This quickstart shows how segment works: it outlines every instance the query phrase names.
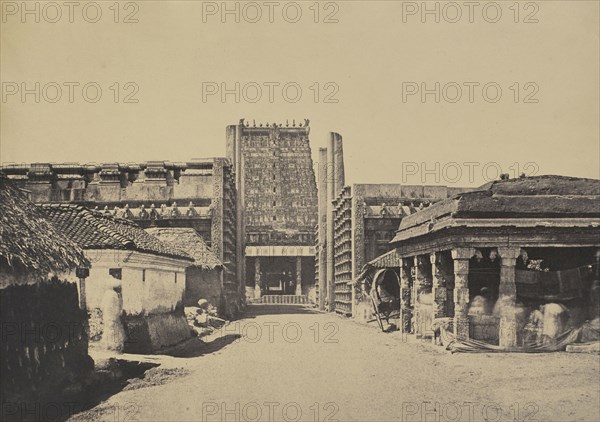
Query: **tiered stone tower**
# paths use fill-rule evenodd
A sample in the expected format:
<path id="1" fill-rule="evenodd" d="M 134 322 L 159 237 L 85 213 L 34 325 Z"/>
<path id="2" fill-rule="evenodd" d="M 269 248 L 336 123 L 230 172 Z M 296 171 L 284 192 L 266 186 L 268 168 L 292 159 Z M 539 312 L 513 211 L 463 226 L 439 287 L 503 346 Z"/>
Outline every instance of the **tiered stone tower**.
<path id="1" fill-rule="evenodd" d="M 281 124 L 274 123 L 260 124 L 245 122 L 243 118 L 238 124 L 227 127 L 227 156 L 234 165 L 238 198 L 238 233 L 243 233 L 238 238 L 238 251 L 242 261 L 238 263 L 242 269 L 240 276 L 245 276 L 246 286 L 256 299 L 264 295 L 297 295 L 314 296 L 314 229 L 317 223 L 317 190 L 309 139 L 309 120 L 298 123 L 294 120 Z"/>

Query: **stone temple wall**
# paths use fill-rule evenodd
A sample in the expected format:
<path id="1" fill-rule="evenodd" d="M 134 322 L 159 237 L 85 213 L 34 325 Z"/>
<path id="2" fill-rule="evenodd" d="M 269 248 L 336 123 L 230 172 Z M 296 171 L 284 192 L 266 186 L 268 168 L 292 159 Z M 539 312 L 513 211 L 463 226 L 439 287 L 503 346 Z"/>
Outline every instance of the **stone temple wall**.
<path id="1" fill-rule="evenodd" d="M 32 201 L 36 203 L 74 203 L 134 221 L 143 228 L 155 226 L 162 227 L 183 227 L 196 229 L 220 260 L 226 263 L 223 273 L 223 285 L 227 307 L 234 309 L 244 293 L 237 278 L 236 221 L 236 201 L 235 174 L 231 162 L 224 158 L 207 158 L 185 162 L 153 161 L 141 163 L 121 163 L 89 164 L 63 163 L 3 164 L 1 171 L 19 187 L 28 191 Z"/>

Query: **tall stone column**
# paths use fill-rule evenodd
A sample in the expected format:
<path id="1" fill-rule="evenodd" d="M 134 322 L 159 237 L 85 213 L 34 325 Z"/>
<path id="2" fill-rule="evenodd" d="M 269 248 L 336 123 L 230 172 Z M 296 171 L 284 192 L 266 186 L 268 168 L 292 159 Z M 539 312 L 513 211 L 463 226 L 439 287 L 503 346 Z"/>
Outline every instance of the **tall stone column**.
<path id="1" fill-rule="evenodd" d="M 255 260 L 255 286 L 254 295 L 255 299 L 260 299 L 262 295 L 261 288 L 261 264 L 260 257 L 256 255 Z"/>
<path id="2" fill-rule="evenodd" d="M 335 249 L 335 227 L 334 223 L 335 219 L 335 214 L 333 202 L 344 185 L 344 174 L 343 157 L 342 138 L 338 133 L 330 132 L 327 153 L 327 246 L 326 250 L 327 258 L 328 311 L 335 311 L 335 257 L 334 253 Z"/>
<path id="3" fill-rule="evenodd" d="M 401 258 L 400 279 L 400 309 L 401 329 L 403 333 L 408 333 L 412 332 L 412 327 L 413 309 L 411 303 L 412 284 L 411 269 L 410 264 L 413 258 Z"/>
<path id="4" fill-rule="evenodd" d="M 422 337 L 423 333 L 430 329 L 425 325 L 427 324 L 424 318 L 424 313 L 422 310 L 423 307 L 420 302 L 420 296 L 431 292 L 432 282 L 429 278 L 427 268 L 429 261 L 428 255 L 419 255 L 414 258 L 415 276 L 413 288 L 414 300 L 414 319 L 415 317 L 414 330 L 417 338 Z"/>
<path id="5" fill-rule="evenodd" d="M 339 133 L 331 132 L 330 134 L 333 144 L 333 154 L 334 176 L 334 191 L 336 196 L 338 195 L 345 185 L 345 174 L 343 156 L 343 138 Z"/>
<path id="6" fill-rule="evenodd" d="M 454 274 L 455 278 L 454 299 L 455 306 L 454 325 L 454 333 L 458 338 L 469 339 L 469 319 L 468 315 L 469 303 L 469 290 L 468 285 L 469 265 L 469 261 L 475 252 L 473 248 L 458 248 L 452 250 L 452 257 L 454 261 Z"/>
<path id="7" fill-rule="evenodd" d="M 327 216 L 327 148 L 319 148 L 318 179 L 318 213 L 319 217 L 318 224 L 318 246 L 317 250 L 319 266 L 318 269 L 318 304 L 320 310 L 325 310 L 325 305 L 327 294 Z"/>
<path id="8" fill-rule="evenodd" d="M 500 347 L 510 349 L 517 346 L 516 300 L 515 266 L 516 261 L 520 253 L 520 248 L 516 247 L 502 247 L 498 249 L 498 253 L 501 259 L 500 267 L 499 302 L 500 315 L 499 340 Z"/>
<path id="9" fill-rule="evenodd" d="M 438 252 L 436 252 L 430 255 L 432 279 L 433 313 L 433 318 L 441 318 L 446 316 L 446 306 L 447 294 L 446 281 L 444 275 L 443 261 L 442 254 Z"/>
<path id="10" fill-rule="evenodd" d="M 334 161 L 335 139 L 331 133 L 327 150 L 327 234 L 327 245 L 326 249 L 327 257 L 327 302 L 328 300 L 327 310 L 331 312 L 335 311 L 335 278 L 334 233 L 335 229 L 334 224 L 334 212 L 333 201 L 335 197 L 335 166 Z"/>
<path id="11" fill-rule="evenodd" d="M 303 257 L 299 256 L 296 259 L 296 280 L 295 295 L 302 295 L 302 258 Z"/>

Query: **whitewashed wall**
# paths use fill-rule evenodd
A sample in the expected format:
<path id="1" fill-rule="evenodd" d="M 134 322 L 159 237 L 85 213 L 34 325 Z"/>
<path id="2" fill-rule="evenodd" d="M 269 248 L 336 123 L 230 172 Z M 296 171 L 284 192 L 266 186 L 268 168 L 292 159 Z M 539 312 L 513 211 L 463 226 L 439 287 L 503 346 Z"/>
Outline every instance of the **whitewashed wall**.
<path id="1" fill-rule="evenodd" d="M 86 255 L 91 261 L 90 275 L 85 281 L 86 304 L 88 309 L 100 308 L 105 291 L 120 283 L 122 289 L 123 309 L 127 315 L 148 315 L 169 312 L 182 302 L 185 285 L 185 268 L 191 264 L 187 261 L 132 251 L 94 250 L 85 250 Z M 109 274 L 110 268 L 122 268 L 122 280 L 117 280 Z M 177 281 L 174 280 L 177 273 Z"/>

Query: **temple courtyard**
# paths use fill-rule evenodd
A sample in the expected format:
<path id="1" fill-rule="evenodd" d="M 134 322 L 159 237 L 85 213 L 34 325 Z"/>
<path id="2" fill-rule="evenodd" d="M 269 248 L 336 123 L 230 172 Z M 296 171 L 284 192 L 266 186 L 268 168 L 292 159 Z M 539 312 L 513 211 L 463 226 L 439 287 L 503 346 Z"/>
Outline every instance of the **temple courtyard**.
<path id="1" fill-rule="evenodd" d="M 194 339 L 164 355 L 120 355 L 119 359 L 154 367 L 96 402 L 94 406 L 71 417 L 73 421 L 127 421 L 485 421 L 600 421 L 600 356 L 592 354 L 574 354 L 563 352 L 537 354 L 509 353 L 450 353 L 437 346 L 397 332 L 381 333 L 374 323 L 365 326 L 344 318 L 297 305 L 250 305 L 242 319 L 231 323 L 202 340 Z M 100 352 L 92 351 L 94 360 L 106 358 Z"/>

